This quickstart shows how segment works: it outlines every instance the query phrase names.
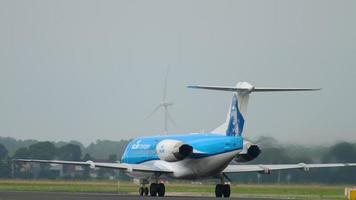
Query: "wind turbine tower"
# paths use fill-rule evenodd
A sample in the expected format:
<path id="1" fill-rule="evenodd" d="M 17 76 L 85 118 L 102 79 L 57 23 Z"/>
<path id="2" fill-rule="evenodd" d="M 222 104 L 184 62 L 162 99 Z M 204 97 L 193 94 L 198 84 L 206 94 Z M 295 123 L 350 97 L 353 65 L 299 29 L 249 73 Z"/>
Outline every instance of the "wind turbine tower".
<path id="1" fill-rule="evenodd" d="M 176 124 L 175 123 L 169 111 L 169 107 L 174 105 L 174 103 L 170 101 L 167 101 L 167 80 L 169 71 L 169 67 L 167 67 L 167 69 L 164 81 L 163 92 L 162 100 L 161 101 L 153 110 L 147 117 L 148 118 L 152 116 L 155 113 L 161 108 L 163 108 L 164 116 L 164 134 L 167 134 L 168 132 L 168 122 L 169 120 L 172 124 Z"/>

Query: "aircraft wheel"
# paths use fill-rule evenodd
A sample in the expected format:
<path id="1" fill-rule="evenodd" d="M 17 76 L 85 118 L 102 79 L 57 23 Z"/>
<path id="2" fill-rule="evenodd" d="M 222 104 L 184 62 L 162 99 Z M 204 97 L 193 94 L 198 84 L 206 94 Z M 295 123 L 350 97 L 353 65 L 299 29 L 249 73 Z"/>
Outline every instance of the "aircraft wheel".
<path id="1" fill-rule="evenodd" d="M 217 197 L 222 197 L 223 193 L 223 185 L 221 184 L 216 184 L 215 191 L 216 198 Z"/>
<path id="2" fill-rule="evenodd" d="M 144 195 L 144 188 L 143 187 L 139 187 L 139 195 L 142 196 Z"/>
<path id="3" fill-rule="evenodd" d="M 149 188 L 150 192 L 150 196 L 157 196 L 158 188 L 158 184 L 154 183 L 151 183 L 150 186 L 150 190 Z"/>
<path id="4" fill-rule="evenodd" d="M 158 196 L 163 197 L 165 194 L 165 185 L 162 183 L 160 183 L 156 186 L 158 186 L 157 189 Z"/>
<path id="5" fill-rule="evenodd" d="M 229 184 L 226 184 L 222 185 L 222 193 L 224 197 L 230 197 L 231 192 L 230 185 Z"/>
<path id="6" fill-rule="evenodd" d="M 148 187 L 145 187 L 144 190 L 144 195 L 147 196 L 148 196 L 149 192 L 149 191 Z"/>

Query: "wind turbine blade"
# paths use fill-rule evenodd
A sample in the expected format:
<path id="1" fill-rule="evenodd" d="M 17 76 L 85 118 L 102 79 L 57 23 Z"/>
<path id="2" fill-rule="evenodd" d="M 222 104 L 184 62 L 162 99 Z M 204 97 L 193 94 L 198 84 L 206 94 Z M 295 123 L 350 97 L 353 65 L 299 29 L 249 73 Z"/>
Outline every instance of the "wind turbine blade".
<path id="1" fill-rule="evenodd" d="M 154 108 L 146 117 L 145 119 L 147 119 L 153 115 L 161 106 L 162 108 L 162 104 L 160 104 Z"/>
<path id="2" fill-rule="evenodd" d="M 167 94 L 167 82 L 169 70 L 169 66 L 167 66 L 166 73 L 164 81 L 163 96 L 163 100 L 162 98 L 163 102 L 165 102 Z"/>
<path id="3" fill-rule="evenodd" d="M 167 116 L 170 122 L 175 126 L 177 126 L 176 122 L 175 121 L 172 117 L 168 109 L 167 110 Z"/>

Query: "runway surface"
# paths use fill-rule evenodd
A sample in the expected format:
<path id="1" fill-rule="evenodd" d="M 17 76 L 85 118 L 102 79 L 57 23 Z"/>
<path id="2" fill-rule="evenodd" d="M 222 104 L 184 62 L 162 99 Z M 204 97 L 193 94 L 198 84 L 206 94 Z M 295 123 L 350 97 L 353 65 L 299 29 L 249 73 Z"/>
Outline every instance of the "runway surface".
<path id="1" fill-rule="evenodd" d="M 136 200 L 145 198 L 146 199 L 157 199 L 158 197 L 154 198 L 150 197 L 143 197 L 131 195 L 108 194 L 90 193 L 69 193 L 47 192 L 0 192 L 0 200 L 99 200 L 97 199 L 104 200 Z M 168 196 L 163 199 L 176 200 L 197 200 L 216 199 L 212 197 L 180 197 Z M 235 200 L 274 200 L 270 198 L 266 199 L 260 198 L 229 198 Z"/>

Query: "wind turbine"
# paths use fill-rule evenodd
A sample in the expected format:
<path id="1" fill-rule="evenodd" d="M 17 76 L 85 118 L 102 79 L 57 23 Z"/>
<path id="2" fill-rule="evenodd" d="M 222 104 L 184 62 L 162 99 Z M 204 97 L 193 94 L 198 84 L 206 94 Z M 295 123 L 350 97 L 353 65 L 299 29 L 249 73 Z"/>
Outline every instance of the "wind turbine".
<path id="1" fill-rule="evenodd" d="M 161 108 L 163 108 L 164 114 L 164 134 L 167 134 L 168 130 L 168 121 L 169 121 L 173 124 L 175 124 L 175 122 L 170 114 L 169 109 L 169 107 L 174 105 L 174 103 L 169 101 L 168 102 L 166 98 L 167 96 L 167 81 L 169 69 L 169 67 L 167 67 L 166 75 L 164 81 L 163 94 L 161 102 L 156 106 L 146 118 L 149 118 Z"/>

